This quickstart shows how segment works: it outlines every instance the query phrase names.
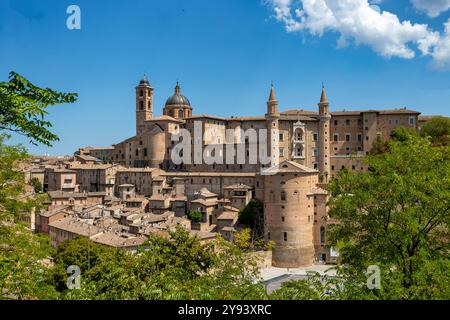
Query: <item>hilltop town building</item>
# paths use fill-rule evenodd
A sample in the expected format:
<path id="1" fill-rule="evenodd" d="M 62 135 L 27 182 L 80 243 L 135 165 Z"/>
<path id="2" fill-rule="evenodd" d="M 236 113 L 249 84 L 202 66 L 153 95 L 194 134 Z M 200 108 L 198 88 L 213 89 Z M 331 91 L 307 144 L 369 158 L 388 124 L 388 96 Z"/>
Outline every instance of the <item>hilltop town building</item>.
<path id="1" fill-rule="evenodd" d="M 323 86 L 316 112 L 299 109 L 280 111 L 274 87 L 271 87 L 266 107 L 259 116 L 223 117 L 212 115 L 193 115 L 194 108 L 177 83 L 173 94 L 167 99 L 160 116 L 154 116 L 154 89 L 145 76 L 135 88 L 136 135 L 109 147 L 78 149 L 74 161 L 66 166 L 67 171 L 58 177 L 54 169 L 56 189 L 61 190 L 68 186 L 69 174 L 75 171 L 76 183 L 73 189 L 81 192 L 71 199 L 58 199 L 63 195 L 53 194 L 52 201 L 64 203 L 88 202 L 89 194 L 101 192 L 107 204 L 103 211 L 108 210 L 126 230 L 144 236 L 153 232 L 159 233 L 158 224 L 170 229 L 173 225 L 182 225 L 206 239 L 212 239 L 214 231 L 231 241 L 238 224 L 238 212 L 254 198 L 259 199 L 264 206 L 264 234 L 266 239 L 276 242 L 272 257 L 273 266 L 296 267 L 310 265 L 315 262 L 334 262 L 338 253 L 327 246 L 326 234 L 328 219 L 326 203 L 328 199 L 327 184 L 341 169 L 363 171 L 367 169 L 361 158 L 370 151 L 376 139 L 389 139 L 392 129 L 401 126 L 417 129 L 419 112 L 406 109 L 347 111 L 331 111 L 326 91 Z M 63 223 L 45 217 L 45 230 L 49 229 L 54 243 L 59 243 L 62 236 L 75 234 L 80 226 L 75 218 Z M 200 158 L 200 162 L 175 162 L 172 155 L 178 143 L 174 138 L 186 130 L 191 134 L 192 139 L 186 143 L 192 147 L 182 151 L 193 160 Z M 134 246 L 141 238 L 128 242 L 109 235 L 98 235 L 84 231 L 80 233 L 102 242 L 109 241 L 121 246 Z M 186 214 L 191 210 L 201 211 L 202 221 L 187 223 Z M 206 163 L 204 155 L 214 158 L 229 160 Z M 266 154 L 266 161 L 260 157 L 252 161 L 254 154 Z M 268 143 L 253 140 L 252 133 Z M 48 216 L 66 216 L 65 211 Z M 199 137 L 195 134 L 198 130 L 204 134 Z M 239 154 L 245 154 L 244 160 L 239 158 Z"/>

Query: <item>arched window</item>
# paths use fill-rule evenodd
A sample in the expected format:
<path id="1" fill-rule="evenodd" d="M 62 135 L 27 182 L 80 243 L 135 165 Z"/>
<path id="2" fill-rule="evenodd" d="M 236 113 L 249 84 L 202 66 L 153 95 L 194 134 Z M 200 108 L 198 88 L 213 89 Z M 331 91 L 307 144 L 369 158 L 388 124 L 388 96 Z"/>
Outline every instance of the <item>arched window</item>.
<path id="1" fill-rule="evenodd" d="M 151 102 L 149 100 L 147 105 L 150 110 L 151 107 Z"/>
<path id="2" fill-rule="evenodd" d="M 282 191 L 280 194 L 280 197 L 281 201 L 286 201 L 286 192 Z"/>
<path id="3" fill-rule="evenodd" d="M 139 104 L 140 110 L 143 110 L 144 109 L 143 102 L 144 101 L 140 101 Z"/>
<path id="4" fill-rule="evenodd" d="M 143 95 L 143 90 L 142 91 L 141 89 L 139 94 L 141 98 Z"/>
<path id="5" fill-rule="evenodd" d="M 184 118 L 184 112 L 181 108 L 179 111 L 179 118 Z"/>
<path id="6" fill-rule="evenodd" d="M 297 144 L 295 148 L 295 155 L 298 157 L 303 157 L 303 149 L 304 149 L 302 144 Z"/>
<path id="7" fill-rule="evenodd" d="M 322 226 L 320 228 L 320 243 L 323 244 L 325 243 L 325 228 L 326 227 Z"/>
<path id="8" fill-rule="evenodd" d="M 303 131 L 301 128 L 297 128 L 295 131 L 295 140 L 298 141 L 303 141 L 304 132 Z"/>

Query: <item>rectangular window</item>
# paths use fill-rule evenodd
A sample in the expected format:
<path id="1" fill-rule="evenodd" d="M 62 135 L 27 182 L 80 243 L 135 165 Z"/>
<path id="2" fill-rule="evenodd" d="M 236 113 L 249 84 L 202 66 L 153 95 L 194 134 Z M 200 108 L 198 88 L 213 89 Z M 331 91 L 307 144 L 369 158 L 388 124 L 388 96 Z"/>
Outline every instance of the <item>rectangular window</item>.
<path id="1" fill-rule="evenodd" d="M 358 134 L 357 137 L 357 139 L 360 143 L 362 140 L 362 134 Z"/>
<path id="2" fill-rule="evenodd" d="M 334 120 L 334 125 L 337 126 L 338 124 L 338 120 Z"/>
<path id="3" fill-rule="evenodd" d="M 336 133 L 334 133 L 333 136 L 333 141 L 336 142 L 338 141 L 339 137 L 340 136 Z"/>
<path id="4" fill-rule="evenodd" d="M 279 151 L 279 155 L 280 157 L 284 157 L 284 148 L 280 148 Z"/>
<path id="5" fill-rule="evenodd" d="M 144 148 L 144 157 L 147 157 L 147 148 Z"/>
<path id="6" fill-rule="evenodd" d="M 287 232 L 285 232 L 283 233 L 284 239 L 284 241 L 287 241 Z"/>
<path id="7" fill-rule="evenodd" d="M 281 133 L 279 135 L 279 140 L 280 142 L 284 141 L 284 135 L 285 134 Z"/>
<path id="8" fill-rule="evenodd" d="M 409 116 L 409 125 L 411 125 L 411 126 L 415 124 L 415 117 L 411 116 L 410 118 Z"/>
<path id="9" fill-rule="evenodd" d="M 317 141 L 318 139 L 318 134 L 317 133 L 313 133 L 313 141 Z"/>
<path id="10" fill-rule="evenodd" d="M 348 119 L 347 118 L 345 122 L 347 127 L 348 126 L 350 125 L 350 120 Z"/>
<path id="11" fill-rule="evenodd" d="M 350 133 L 346 133 L 345 136 L 346 142 L 350 142 L 351 140 L 351 134 Z"/>

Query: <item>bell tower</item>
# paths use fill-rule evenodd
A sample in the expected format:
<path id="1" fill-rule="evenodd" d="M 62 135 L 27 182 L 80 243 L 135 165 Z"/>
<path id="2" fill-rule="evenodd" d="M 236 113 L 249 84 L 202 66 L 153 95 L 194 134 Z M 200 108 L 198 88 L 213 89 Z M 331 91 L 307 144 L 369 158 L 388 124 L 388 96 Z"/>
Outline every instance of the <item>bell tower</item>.
<path id="1" fill-rule="evenodd" d="M 323 83 L 322 86 L 322 91 L 320 101 L 318 104 L 319 112 L 318 116 L 319 124 L 318 150 L 319 154 L 318 161 L 318 167 L 322 181 L 320 182 L 328 182 L 328 178 L 330 174 L 331 165 L 330 164 L 330 129 L 331 115 L 329 109 L 329 104 L 326 93 L 325 88 Z"/>
<path id="2" fill-rule="evenodd" d="M 268 149 L 268 156 L 270 156 L 272 165 L 278 164 L 279 160 L 279 121 L 280 115 L 277 109 L 278 103 L 277 99 L 275 95 L 275 89 L 272 83 L 267 104 L 267 112 L 265 116 L 266 120 Z"/>
<path id="3" fill-rule="evenodd" d="M 153 115 L 153 90 L 146 75 L 140 80 L 140 81 L 136 89 L 136 135 L 140 135 L 143 131 L 145 126 L 145 121 L 152 119 Z"/>

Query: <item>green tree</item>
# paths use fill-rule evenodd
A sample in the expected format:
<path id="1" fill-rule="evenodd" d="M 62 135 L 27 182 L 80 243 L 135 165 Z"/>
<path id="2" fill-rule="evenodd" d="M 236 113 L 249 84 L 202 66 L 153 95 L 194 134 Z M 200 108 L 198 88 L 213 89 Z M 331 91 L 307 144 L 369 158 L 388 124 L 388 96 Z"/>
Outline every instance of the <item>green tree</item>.
<path id="1" fill-rule="evenodd" d="M 57 136 L 48 129 L 53 126 L 50 122 L 44 119 L 47 114 L 47 107 L 52 105 L 66 103 L 71 103 L 75 102 L 77 98 L 77 94 L 73 93 L 61 93 L 48 88 L 43 89 L 36 86 L 22 76 L 14 72 L 10 72 L 8 82 L 0 82 L 0 130 L 4 130 L 14 132 L 20 135 L 23 135 L 30 139 L 30 143 L 35 144 L 39 143 L 50 146 L 52 142 L 60 140 Z"/>
<path id="2" fill-rule="evenodd" d="M 377 135 L 377 136 L 374 142 L 373 143 L 372 147 L 369 152 L 371 155 L 375 155 L 380 154 L 387 152 L 388 148 L 388 142 L 384 140 L 383 139 L 381 136 Z"/>
<path id="3" fill-rule="evenodd" d="M 40 208 L 43 198 L 37 194 L 34 198 L 24 197 L 24 175 L 19 167 L 30 158 L 22 146 L 9 146 L 4 142 L 10 137 L 3 132 L 0 136 L 0 298 L 11 299 L 36 299 L 57 298 L 57 293 L 53 286 L 48 283 L 46 275 L 51 265 L 49 258 L 53 252 L 50 246 L 48 237 L 32 234 L 28 228 L 17 219 L 19 212 L 30 212 L 32 208 Z M 0 129 L 29 137 L 32 144 L 40 143 L 48 145 L 59 138 L 47 129 L 52 125 L 45 118 L 47 106 L 67 102 L 74 102 L 77 94 L 65 94 L 56 92 L 50 89 L 42 89 L 35 86 L 23 77 L 11 71 L 9 82 L 0 82 Z"/>
<path id="4" fill-rule="evenodd" d="M 38 193 L 42 192 L 42 185 L 38 178 L 35 177 L 33 178 L 29 181 L 29 183 L 32 187 L 33 186 L 35 192 Z"/>
<path id="5" fill-rule="evenodd" d="M 401 126 L 396 128 L 392 131 L 390 137 L 394 140 L 402 142 L 413 139 L 417 138 L 419 135 L 417 131 L 413 128 L 409 127 L 405 127 Z"/>
<path id="6" fill-rule="evenodd" d="M 49 272 L 48 277 L 49 282 L 59 291 L 63 291 L 67 288 L 66 284 L 67 278 L 67 268 L 72 265 L 78 266 L 83 274 L 95 266 L 101 256 L 107 253 L 110 249 L 110 248 L 97 244 L 85 237 L 80 237 L 69 241 L 65 241 L 58 247 L 54 257 L 55 267 Z"/>
<path id="7" fill-rule="evenodd" d="M 19 223 L 1 221 L 0 226 L 0 299 L 54 299 L 58 297 L 58 293 L 52 285 L 47 282 L 46 273 L 50 268 L 50 262 L 49 258 L 54 250 L 49 245 L 48 236 L 31 234 L 29 230 Z"/>
<path id="8" fill-rule="evenodd" d="M 202 244 L 197 236 L 190 236 L 187 231 L 179 227 L 166 238 L 152 236 L 146 244 L 135 255 L 122 249 L 107 248 L 100 250 L 95 263 L 90 269 L 82 271 L 81 278 L 81 289 L 70 290 L 64 288 L 60 296 L 64 299 L 259 299 L 265 297 L 264 288 L 258 281 L 258 269 L 255 261 L 234 245 L 219 237 L 210 244 Z M 64 262 L 63 269 L 70 263 L 76 263 L 85 264 L 85 250 L 81 250 L 81 259 L 79 254 L 72 255 L 68 249 L 73 246 L 67 244 L 66 250 L 70 259 Z M 59 268 L 62 260 L 57 258 L 55 268 Z M 86 243 L 77 240 L 80 245 L 86 249 Z"/>
<path id="9" fill-rule="evenodd" d="M 262 236 L 264 228 L 264 222 L 263 205 L 261 201 L 257 199 L 252 199 L 244 208 L 239 211 L 239 223 L 243 224 L 249 227 L 253 230 L 254 234 L 258 236 Z"/>
<path id="10" fill-rule="evenodd" d="M 434 145 L 450 145 L 450 117 L 436 116 L 427 121 L 421 128 L 421 135 L 425 137 L 430 137 Z"/>
<path id="11" fill-rule="evenodd" d="M 194 222 L 201 222 L 202 220 L 202 216 L 203 216 L 201 212 L 197 210 L 192 210 L 188 212 L 188 215 L 187 215 L 190 220 Z"/>
<path id="12" fill-rule="evenodd" d="M 413 128 L 400 126 L 391 131 L 390 138 L 391 140 L 403 142 L 409 140 L 414 139 L 418 137 L 418 132 Z M 384 140 L 381 136 L 377 136 L 370 151 L 370 155 L 376 155 L 384 153 L 389 151 L 390 141 L 388 140 Z"/>
<path id="13" fill-rule="evenodd" d="M 389 152 L 368 157 L 369 172 L 358 173 L 343 171 L 331 183 L 330 217 L 338 222 L 331 226 L 330 245 L 339 248 L 341 262 L 344 269 L 342 274 L 355 279 L 365 279 L 364 273 L 369 265 L 379 265 L 382 271 L 382 290 L 376 290 L 371 293 L 379 298 L 396 299 L 412 298 L 416 299 L 449 298 L 450 272 L 448 261 L 448 251 L 450 211 L 450 151 L 448 147 L 433 148 L 428 140 L 416 137 L 402 141 L 393 141 L 389 143 Z M 360 289 L 368 293 L 363 285 Z"/>
<path id="14" fill-rule="evenodd" d="M 24 193 L 24 173 L 18 169 L 21 163 L 28 158 L 24 148 L 20 146 L 9 146 L 5 144 L 6 135 L 0 135 L 0 298 L 11 299 L 37 299 L 52 298 L 56 297 L 56 292 L 45 280 L 45 270 L 49 269 L 45 259 L 53 253 L 48 243 L 48 237 L 32 234 L 28 228 L 17 219 L 20 212 L 30 212 L 32 208 L 39 205 L 39 198 L 20 198 Z"/>
<path id="15" fill-rule="evenodd" d="M 239 248 L 243 250 L 248 250 L 251 248 L 252 244 L 252 240 L 251 229 L 247 228 L 246 228 L 234 233 L 233 240 L 234 244 Z"/>
<path id="16" fill-rule="evenodd" d="M 24 193 L 24 174 L 18 168 L 22 162 L 28 159 L 28 156 L 24 148 L 20 146 L 9 146 L 4 143 L 8 137 L 6 134 L 0 135 L 0 221 L 8 220 L 12 221 L 14 218 L 20 211 L 25 209 L 26 203 L 22 201 L 18 200 L 19 196 Z"/>
<path id="17" fill-rule="evenodd" d="M 256 236 L 250 228 L 244 228 L 234 233 L 233 242 L 237 247 L 245 252 L 247 251 L 270 250 L 272 250 L 275 244 L 272 240 L 266 242 L 263 236 Z"/>

